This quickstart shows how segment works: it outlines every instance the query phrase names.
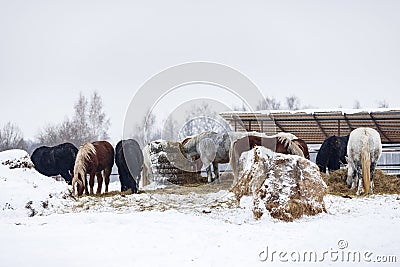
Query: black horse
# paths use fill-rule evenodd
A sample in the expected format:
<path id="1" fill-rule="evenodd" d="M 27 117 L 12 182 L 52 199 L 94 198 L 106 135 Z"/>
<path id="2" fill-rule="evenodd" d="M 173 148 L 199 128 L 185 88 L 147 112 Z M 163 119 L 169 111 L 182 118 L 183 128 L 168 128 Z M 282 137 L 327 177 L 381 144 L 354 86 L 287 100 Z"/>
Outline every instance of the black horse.
<path id="1" fill-rule="evenodd" d="M 36 149 L 31 155 L 31 159 L 34 164 L 36 170 L 40 173 L 44 175 L 49 176 L 61 175 L 69 185 L 72 181 L 72 172 L 73 174 L 75 161 L 78 150 L 73 144 L 69 143 L 64 143 L 56 146 L 52 147 L 43 146 Z"/>
<path id="2" fill-rule="evenodd" d="M 116 146 L 116 152 L 115 161 L 118 168 L 119 177 L 121 184 L 121 192 L 131 189 L 132 193 L 137 193 L 138 188 L 137 184 L 141 178 L 141 173 L 143 162 L 143 154 L 141 149 L 139 145 L 136 140 L 131 139 L 119 141 Z M 135 178 L 137 177 L 137 183 L 135 179 Z"/>
<path id="3" fill-rule="evenodd" d="M 345 136 L 341 137 L 337 136 L 331 136 L 325 140 L 321 146 L 316 158 L 316 163 L 320 169 L 320 171 L 325 173 L 327 167 L 329 171 L 332 171 L 340 169 L 340 164 L 346 164 L 347 144 L 348 144 L 349 136 Z"/>

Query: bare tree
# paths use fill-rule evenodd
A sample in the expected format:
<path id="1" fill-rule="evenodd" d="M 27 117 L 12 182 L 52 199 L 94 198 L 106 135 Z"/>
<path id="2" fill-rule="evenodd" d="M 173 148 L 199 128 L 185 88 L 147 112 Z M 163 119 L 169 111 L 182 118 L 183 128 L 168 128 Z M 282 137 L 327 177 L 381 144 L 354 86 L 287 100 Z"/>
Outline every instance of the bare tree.
<path id="1" fill-rule="evenodd" d="M 71 125 L 74 129 L 74 136 L 71 136 L 71 139 L 79 139 L 79 143 L 83 143 L 91 140 L 95 137 L 91 135 L 91 130 L 89 129 L 88 114 L 88 107 L 89 103 L 85 96 L 81 93 L 80 94 L 78 100 L 74 105 L 74 114 L 72 120 Z"/>
<path id="2" fill-rule="evenodd" d="M 94 92 L 88 100 L 81 92 L 77 101 L 74 105 L 74 114 L 72 119 L 67 118 L 60 124 L 47 125 L 37 136 L 38 142 L 40 144 L 51 146 L 66 142 L 70 142 L 77 146 L 89 141 L 104 140 L 108 139 L 108 135 L 107 133 L 110 125 L 110 121 L 103 110 L 103 105 L 102 100 L 98 93 Z"/>
<path id="3" fill-rule="evenodd" d="M 135 134 L 131 137 L 133 138 L 137 141 L 142 148 L 148 143 L 150 142 L 161 138 L 161 132 L 156 123 L 156 117 L 152 112 L 148 112 L 146 117 L 143 118 L 141 123 L 135 126 L 136 130 Z"/>
<path id="4" fill-rule="evenodd" d="M 0 151 L 2 151 L 10 149 L 25 149 L 26 144 L 25 143 L 22 132 L 18 126 L 10 122 L 7 122 L 0 130 Z"/>
<path id="5" fill-rule="evenodd" d="M 74 117 L 70 123 L 75 132 L 75 141 L 81 143 L 88 142 L 86 141 L 104 140 L 109 138 L 107 131 L 108 131 L 110 124 L 110 120 L 106 116 L 103 110 L 103 105 L 102 100 L 98 93 L 94 92 L 89 100 L 81 93 L 78 100 L 74 106 Z"/>
<path id="6" fill-rule="evenodd" d="M 88 117 L 89 128 L 93 137 L 98 140 L 104 140 L 109 138 L 108 131 L 110 124 L 110 120 L 106 116 L 105 112 L 103 110 L 103 103 L 101 98 L 99 94 L 95 91 L 92 96 L 90 100 L 89 110 L 87 115 Z"/>
<path id="7" fill-rule="evenodd" d="M 205 102 L 198 106 L 193 107 L 192 111 L 188 113 L 186 117 L 185 124 L 179 132 L 179 136 L 181 139 L 185 137 L 198 134 L 205 131 L 212 131 L 220 133 L 226 132 L 226 131 L 231 129 L 228 123 L 224 120 L 214 111 L 213 112 L 208 104 Z"/>
<path id="8" fill-rule="evenodd" d="M 360 101 L 356 100 L 355 100 L 353 104 L 353 108 L 356 109 L 360 109 L 361 107 Z"/>
<path id="9" fill-rule="evenodd" d="M 296 110 L 300 109 L 300 99 L 296 96 L 293 95 L 293 96 L 286 97 L 286 105 L 288 110 Z"/>
<path id="10" fill-rule="evenodd" d="M 179 141 L 177 140 L 178 138 L 179 130 L 177 127 L 178 122 L 171 117 L 169 117 L 164 123 L 163 130 L 162 128 L 161 134 L 162 134 L 161 138 L 165 140 L 175 141 Z"/>
<path id="11" fill-rule="evenodd" d="M 388 102 L 386 100 L 382 100 L 378 102 L 378 108 L 388 108 L 389 106 Z"/>
<path id="12" fill-rule="evenodd" d="M 234 106 L 233 106 L 232 110 L 235 111 L 247 111 L 247 109 L 243 103 L 242 103 L 241 107 L 240 105 Z"/>
<path id="13" fill-rule="evenodd" d="M 263 100 L 260 100 L 260 101 L 256 108 L 258 110 L 277 110 L 281 109 L 281 105 L 280 101 L 272 97 L 267 97 Z"/>
<path id="14" fill-rule="evenodd" d="M 55 146 L 61 143 L 70 142 L 77 146 L 81 144 L 77 137 L 79 134 L 76 130 L 72 123 L 69 119 L 65 119 L 62 123 L 58 124 L 50 124 L 46 126 L 40 131 L 36 137 L 38 145 Z"/>

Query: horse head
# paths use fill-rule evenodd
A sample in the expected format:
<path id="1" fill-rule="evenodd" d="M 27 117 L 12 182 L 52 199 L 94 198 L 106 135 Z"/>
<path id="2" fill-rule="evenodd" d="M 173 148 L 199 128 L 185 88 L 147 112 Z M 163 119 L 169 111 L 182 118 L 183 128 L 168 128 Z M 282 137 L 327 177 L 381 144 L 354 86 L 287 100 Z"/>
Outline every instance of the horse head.
<path id="1" fill-rule="evenodd" d="M 76 173 L 72 178 L 72 191 L 73 195 L 76 195 L 76 193 L 75 189 L 77 189 L 77 195 L 80 196 L 82 195 L 85 188 L 84 182 L 85 184 L 85 179 L 82 179 L 82 175 L 80 173 Z"/>

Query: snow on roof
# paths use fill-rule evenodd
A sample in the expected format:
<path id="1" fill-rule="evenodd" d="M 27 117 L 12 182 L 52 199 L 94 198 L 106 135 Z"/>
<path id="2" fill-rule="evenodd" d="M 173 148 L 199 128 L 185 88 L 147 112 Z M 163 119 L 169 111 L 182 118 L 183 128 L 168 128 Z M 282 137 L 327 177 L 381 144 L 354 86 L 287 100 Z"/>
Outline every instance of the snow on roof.
<path id="1" fill-rule="evenodd" d="M 220 113 L 221 114 L 276 114 L 282 113 L 299 114 L 304 114 L 327 113 L 341 113 L 342 115 L 347 114 L 368 113 L 391 112 L 400 112 L 400 107 L 396 108 L 370 108 L 360 109 L 338 108 L 315 109 L 286 110 L 268 110 L 246 111 L 228 111 Z"/>

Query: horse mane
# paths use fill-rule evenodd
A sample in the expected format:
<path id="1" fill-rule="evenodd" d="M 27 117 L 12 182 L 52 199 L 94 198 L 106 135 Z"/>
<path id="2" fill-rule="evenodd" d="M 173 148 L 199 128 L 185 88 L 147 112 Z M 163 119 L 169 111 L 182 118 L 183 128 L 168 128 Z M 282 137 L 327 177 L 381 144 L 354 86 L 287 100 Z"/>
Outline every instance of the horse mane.
<path id="1" fill-rule="evenodd" d="M 276 137 L 278 141 L 278 142 L 282 143 L 287 150 L 288 150 L 289 154 L 296 155 L 303 157 L 305 157 L 303 152 L 298 145 L 294 142 L 288 137 L 284 136 L 278 136 Z"/>
<path id="2" fill-rule="evenodd" d="M 96 155 L 96 150 L 93 144 L 89 142 L 87 142 L 80 146 L 80 147 L 77 154 L 75 163 L 74 172 L 86 172 L 86 161 L 89 160 L 90 160 L 91 155 Z"/>
<path id="3" fill-rule="evenodd" d="M 91 155 L 96 155 L 96 150 L 93 144 L 89 142 L 87 142 L 80 146 L 80 147 L 77 154 L 74 167 L 74 173 L 72 183 L 73 193 L 75 193 L 75 185 L 77 182 L 81 184 L 85 187 L 86 187 L 86 180 L 84 176 L 86 173 L 86 161 L 89 160 Z M 79 181 L 78 175 L 80 174 L 82 177 L 82 181 Z"/>
<path id="4" fill-rule="evenodd" d="M 297 136 L 291 133 L 287 132 L 280 132 L 276 134 L 271 136 L 272 137 L 279 137 L 277 138 L 282 137 L 290 139 L 288 140 L 300 139 Z"/>

